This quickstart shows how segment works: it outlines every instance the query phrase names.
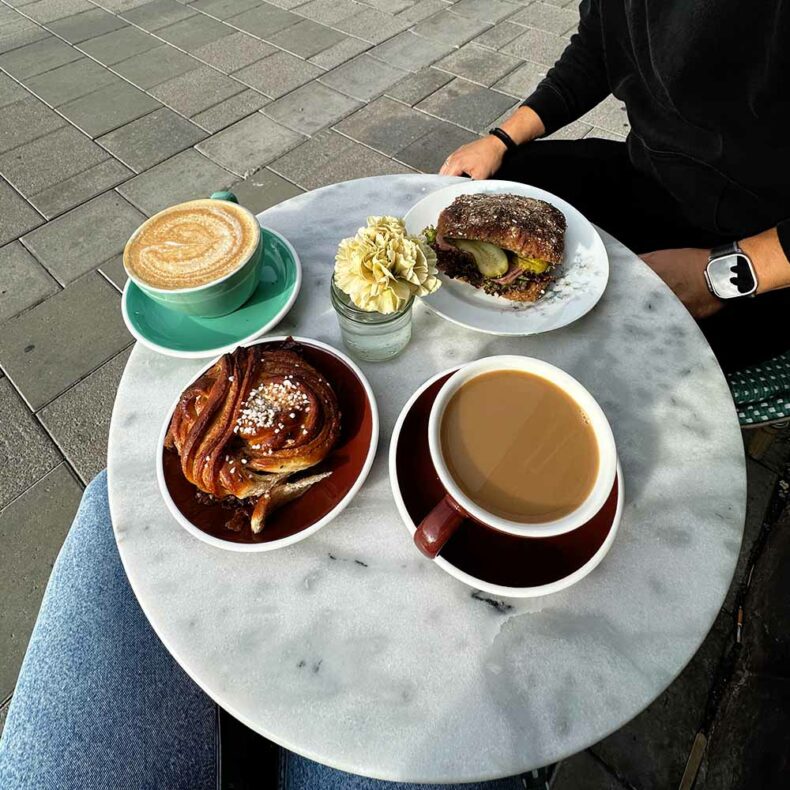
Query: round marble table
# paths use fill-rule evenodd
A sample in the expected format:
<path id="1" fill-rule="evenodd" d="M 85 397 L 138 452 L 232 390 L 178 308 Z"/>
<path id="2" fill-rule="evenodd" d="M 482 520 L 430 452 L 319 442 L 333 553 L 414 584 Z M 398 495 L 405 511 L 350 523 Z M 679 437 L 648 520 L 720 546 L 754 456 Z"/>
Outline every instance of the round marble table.
<path id="1" fill-rule="evenodd" d="M 140 604 L 163 643 L 191 677 L 232 715 L 278 744 L 345 771 L 386 779 L 426 782 L 470 781 L 514 774 L 561 759 L 603 738 L 643 710 L 679 673 L 703 640 L 722 605 L 738 556 L 745 511 L 745 465 L 737 419 L 723 375 L 696 324 L 662 282 L 626 248 L 604 234 L 611 265 L 610 285 L 596 309 L 572 326 L 533 338 L 498 338 L 460 329 L 417 307 L 412 345 L 394 362 L 362 365 L 378 398 L 382 429 L 376 462 L 361 492 L 338 519 L 304 542 L 272 553 L 242 554 L 215 549 L 189 536 L 168 513 L 157 489 L 154 458 L 161 424 L 169 404 L 203 362 L 165 358 L 136 345 L 119 388 L 110 430 L 109 477 L 111 512 L 121 557 Z M 592 574 L 570 589 L 541 599 L 494 602 L 462 585 L 417 553 L 396 511 L 387 479 L 389 433 L 401 408 L 415 388 L 440 369 L 484 355 L 520 352 L 545 359 L 571 372 L 597 397 L 612 423 L 624 471 L 626 502 L 620 531 L 609 555 Z M 419 197 L 455 179 L 413 175 L 380 177 L 343 183 L 299 196 L 261 214 L 261 222 L 290 238 L 304 262 L 303 290 L 291 312 L 274 332 L 299 334 L 340 346 L 338 326 L 327 295 L 335 245 L 373 214 L 403 214 Z"/>

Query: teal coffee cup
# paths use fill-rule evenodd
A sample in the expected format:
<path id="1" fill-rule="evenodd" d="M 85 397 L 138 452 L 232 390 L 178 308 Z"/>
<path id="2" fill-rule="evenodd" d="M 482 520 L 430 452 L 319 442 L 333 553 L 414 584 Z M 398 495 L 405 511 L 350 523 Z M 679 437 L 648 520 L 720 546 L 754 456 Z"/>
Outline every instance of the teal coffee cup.
<path id="1" fill-rule="evenodd" d="M 263 238 L 256 216 L 239 204 L 232 192 L 216 192 L 209 198 L 190 201 L 170 207 L 152 216 L 132 234 L 124 250 L 123 263 L 128 276 L 150 299 L 172 310 L 203 318 L 219 317 L 235 311 L 249 299 L 258 285 L 263 255 Z"/>

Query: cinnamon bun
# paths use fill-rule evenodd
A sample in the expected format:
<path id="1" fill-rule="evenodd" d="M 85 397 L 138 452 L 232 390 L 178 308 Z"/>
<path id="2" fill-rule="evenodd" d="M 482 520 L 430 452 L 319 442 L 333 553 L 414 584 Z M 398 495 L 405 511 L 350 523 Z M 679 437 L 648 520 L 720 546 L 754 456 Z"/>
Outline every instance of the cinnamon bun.
<path id="1" fill-rule="evenodd" d="M 330 453 L 340 434 L 340 413 L 335 393 L 325 378 L 298 353 L 296 343 L 277 350 L 262 350 L 259 346 L 240 347 L 225 355 L 184 391 L 175 409 L 165 440 L 165 447 L 178 453 L 182 471 L 186 479 L 204 493 L 218 500 L 234 499 L 255 502 L 249 522 L 255 534 L 263 529 L 267 514 L 301 495 L 329 473 L 290 478 L 320 463 Z"/>

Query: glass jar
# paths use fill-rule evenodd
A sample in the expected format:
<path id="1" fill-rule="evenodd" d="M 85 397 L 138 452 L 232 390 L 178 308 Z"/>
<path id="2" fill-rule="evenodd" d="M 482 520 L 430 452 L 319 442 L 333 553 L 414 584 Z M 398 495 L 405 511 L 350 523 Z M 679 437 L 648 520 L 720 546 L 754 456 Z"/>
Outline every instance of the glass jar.
<path id="1" fill-rule="evenodd" d="M 344 344 L 352 354 L 363 361 L 374 362 L 389 360 L 400 354 L 410 341 L 412 329 L 412 315 L 413 297 L 396 313 L 386 314 L 361 310 L 353 304 L 347 294 L 337 287 L 332 276 L 331 283 L 331 296 L 332 304 L 336 312 Z"/>

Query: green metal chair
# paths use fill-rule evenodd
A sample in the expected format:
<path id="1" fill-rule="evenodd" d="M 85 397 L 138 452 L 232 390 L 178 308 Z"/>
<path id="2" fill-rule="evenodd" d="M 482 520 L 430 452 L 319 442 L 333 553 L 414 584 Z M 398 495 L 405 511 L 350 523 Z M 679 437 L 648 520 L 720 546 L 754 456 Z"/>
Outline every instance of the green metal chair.
<path id="1" fill-rule="evenodd" d="M 790 423 L 790 352 L 786 352 L 765 362 L 732 373 L 727 376 L 742 429 L 751 429 L 748 444 L 749 454 L 755 458 L 760 458 L 767 451 L 777 434 Z"/>

